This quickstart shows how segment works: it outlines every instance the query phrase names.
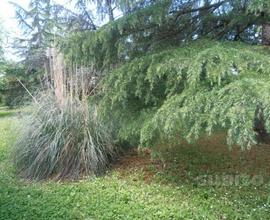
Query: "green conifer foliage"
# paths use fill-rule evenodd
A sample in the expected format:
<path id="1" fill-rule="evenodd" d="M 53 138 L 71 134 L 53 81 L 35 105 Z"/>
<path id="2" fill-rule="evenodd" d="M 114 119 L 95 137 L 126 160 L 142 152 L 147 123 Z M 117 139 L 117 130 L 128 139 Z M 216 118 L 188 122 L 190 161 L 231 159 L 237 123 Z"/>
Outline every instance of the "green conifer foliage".
<path id="1" fill-rule="evenodd" d="M 189 44 L 184 47 L 172 49 L 138 58 L 112 71 L 105 80 L 103 87 L 104 91 L 101 103 L 104 115 L 114 118 L 119 124 L 119 137 L 128 140 L 139 140 L 139 144 L 145 146 L 151 146 L 164 141 L 173 141 L 175 137 L 193 141 L 202 135 L 210 134 L 217 129 L 223 129 L 227 131 L 228 145 L 238 144 L 245 148 L 249 148 L 257 142 L 254 122 L 258 114 L 256 110 L 258 105 L 262 106 L 265 119 L 265 127 L 270 133 L 270 100 L 269 95 L 270 81 L 270 63 L 268 50 L 258 46 L 250 46 L 240 43 L 227 43 L 204 40 Z"/>
<path id="2" fill-rule="evenodd" d="M 208 38 L 221 40 L 242 41 L 252 43 L 260 43 L 259 27 L 269 18 L 254 9 L 262 7 L 252 0 L 242 0 L 232 1 L 228 0 L 220 1 L 201 1 L 199 0 L 185 1 L 162 0 L 158 1 L 150 1 L 139 7 L 134 7 L 132 12 L 112 22 L 107 23 L 97 30 L 77 32 L 72 34 L 62 43 L 62 47 L 68 59 L 73 62 L 94 63 L 98 69 L 109 69 L 143 55 L 168 49 L 196 39 Z"/>
<path id="3" fill-rule="evenodd" d="M 92 64 L 98 69 L 107 74 L 103 86 L 103 95 L 101 101 L 104 116 L 113 119 L 119 139 L 127 141 L 134 145 L 152 146 L 159 142 L 172 140 L 176 137 L 185 139 L 189 141 L 196 140 L 201 134 L 210 134 L 217 129 L 223 129 L 228 132 L 228 145 L 238 144 L 244 147 L 249 147 L 255 144 L 259 139 L 259 134 L 269 132 L 269 102 L 267 94 L 269 81 L 269 52 L 266 48 L 239 43 L 239 41 L 257 44 L 262 42 L 262 27 L 266 27 L 268 16 L 268 6 L 266 1 L 240 0 L 234 1 L 230 0 L 208 1 L 194 0 L 190 1 L 156 0 L 133 8 L 134 10 L 119 19 L 108 23 L 96 30 L 71 34 L 69 38 L 63 42 L 62 47 L 67 60 L 82 65 Z M 225 41 L 238 41 L 234 43 Z"/>
<path id="4" fill-rule="evenodd" d="M 170 44 L 175 43 L 164 39 L 160 43 L 158 39 L 162 38 L 164 36 L 156 35 L 157 31 L 167 26 L 166 19 L 167 21 L 166 15 L 169 5 L 167 0 L 158 4 L 144 8 L 132 14 L 119 19 L 115 22 L 111 22 L 103 26 L 96 31 L 85 31 L 76 33 L 72 33 L 68 39 L 64 41 L 61 41 L 63 51 L 68 61 L 73 62 L 87 64 L 92 63 L 99 69 L 106 69 L 114 67 L 118 64 L 128 61 L 134 58 L 145 54 L 145 51 L 152 51 L 159 47 L 165 48 Z"/>

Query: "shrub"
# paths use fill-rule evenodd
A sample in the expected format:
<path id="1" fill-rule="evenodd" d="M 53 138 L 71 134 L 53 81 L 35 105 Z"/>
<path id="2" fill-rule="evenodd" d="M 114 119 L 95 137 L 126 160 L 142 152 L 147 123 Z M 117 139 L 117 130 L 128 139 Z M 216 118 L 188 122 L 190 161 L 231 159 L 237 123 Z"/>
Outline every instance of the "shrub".
<path id="1" fill-rule="evenodd" d="M 24 119 L 23 124 L 22 133 L 17 142 L 14 154 L 15 156 L 15 165 L 19 174 L 24 177 L 37 180 L 54 177 L 58 179 L 69 178 L 76 179 L 83 175 L 98 175 L 104 172 L 110 161 L 115 154 L 115 150 L 111 133 L 107 127 L 99 120 L 97 107 L 92 101 L 89 106 L 88 99 L 92 92 L 90 88 L 94 85 L 96 73 L 94 69 L 75 66 L 76 67 L 67 66 L 64 61 L 63 56 L 56 49 L 52 48 L 48 51 L 50 59 L 50 67 L 46 75 L 47 79 L 42 93 L 36 98 L 28 91 L 34 102 L 32 109 L 32 113 Z"/>
<path id="2" fill-rule="evenodd" d="M 97 110 L 95 106 L 88 107 L 86 103 L 76 98 L 68 99 L 60 106 L 55 96 L 52 92 L 47 92 L 39 96 L 38 103 L 34 104 L 32 114 L 25 118 L 23 123 L 22 134 L 18 139 L 15 151 L 15 165 L 20 175 L 27 178 L 38 180 L 51 177 L 58 178 L 70 178 L 75 179 L 82 175 L 88 175 L 93 174 L 97 175 L 103 173 L 115 151 L 111 139 L 110 132 L 98 121 Z"/>

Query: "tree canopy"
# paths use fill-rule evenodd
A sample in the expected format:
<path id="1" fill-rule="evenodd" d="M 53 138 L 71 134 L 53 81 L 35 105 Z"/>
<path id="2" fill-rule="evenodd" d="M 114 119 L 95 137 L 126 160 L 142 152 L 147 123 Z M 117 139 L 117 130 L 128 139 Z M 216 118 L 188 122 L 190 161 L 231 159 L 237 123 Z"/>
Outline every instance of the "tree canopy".
<path id="1" fill-rule="evenodd" d="M 178 137 L 191 141 L 195 140 L 202 135 L 210 134 L 217 129 L 226 129 L 228 133 L 228 143 L 241 145 L 243 147 L 249 147 L 257 142 L 254 121 L 259 118 L 262 110 L 265 118 L 264 123 L 269 133 L 269 89 L 269 52 L 261 47 L 250 46 L 240 43 L 220 43 L 206 40 L 188 44 L 184 47 L 167 50 L 138 58 L 114 70 L 107 78 L 104 84 L 104 96 L 102 100 L 102 106 L 105 110 L 104 115 L 115 118 L 115 121 L 120 123 L 119 136 L 125 139 L 135 138 L 141 145 L 152 146 L 160 142 L 173 140 Z M 260 111 L 256 110 L 260 105 Z"/>
<path id="2" fill-rule="evenodd" d="M 33 0 L 30 11 L 26 12 L 19 8 L 18 15 L 24 25 L 37 29 L 36 34 L 30 27 L 31 37 L 28 42 L 34 47 L 46 49 L 45 42 L 50 42 L 51 27 L 61 24 L 64 29 L 57 29 L 54 40 L 65 57 L 67 64 L 86 67 L 91 66 L 105 75 L 98 98 L 100 107 L 105 119 L 114 120 L 116 126 L 119 139 L 146 146 L 152 146 L 159 142 L 171 140 L 177 137 L 190 141 L 195 140 L 202 134 L 209 134 L 218 129 L 225 129 L 228 134 L 228 141 L 229 145 L 237 144 L 248 148 L 263 139 L 267 139 L 270 127 L 269 122 L 270 114 L 268 93 L 269 87 L 269 49 L 257 45 L 270 43 L 269 8 L 269 1 L 241 0 L 153 0 L 141 1 L 131 0 L 127 1 L 117 0 L 92 1 L 80 0 L 76 1 L 77 11 L 72 11 L 48 1 L 37 1 L 41 5 L 36 5 Z M 21 13 L 34 19 L 30 25 L 22 20 Z M 67 28 L 69 21 L 75 21 L 72 28 Z M 93 3 L 96 7 L 96 12 L 90 11 Z M 96 20 L 103 20 L 104 26 Z M 54 16 L 56 9 L 61 12 Z M 115 15 L 120 14 L 120 19 Z M 68 12 L 63 16 L 64 11 Z"/>
<path id="3" fill-rule="evenodd" d="M 94 63 L 96 67 L 101 69 L 114 67 L 115 65 L 129 61 L 136 57 L 171 47 L 179 46 L 186 42 L 204 38 L 209 38 L 219 40 L 226 40 L 241 41 L 254 44 L 260 43 L 262 39 L 261 26 L 270 20 L 267 13 L 257 13 L 261 6 L 256 4 L 253 0 L 221 1 L 180 1 L 165 0 L 161 1 L 144 1 L 144 4 L 138 5 L 131 13 L 120 18 L 103 26 L 97 30 L 86 31 L 74 33 L 71 33 L 69 38 L 62 43 L 66 57 L 73 62 Z"/>
<path id="4" fill-rule="evenodd" d="M 12 3 L 16 10 L 16 16 L 20 26 L 23 32 L 23 36 L 17 39 L 16 46 L 19 50 L 19 52 L 29 67 L 30 68 L 35 68 L 39 66 L 44 66 L 44 62 L 46 61 L 46 48 L 51 45 L 48 43 L 52 40 L 53 32 L 53 23 L 51 9 L 50 0 L 38 1 L 40 0 L 31 0 L 28 9 L 26 9 L 15 3 Z"/>

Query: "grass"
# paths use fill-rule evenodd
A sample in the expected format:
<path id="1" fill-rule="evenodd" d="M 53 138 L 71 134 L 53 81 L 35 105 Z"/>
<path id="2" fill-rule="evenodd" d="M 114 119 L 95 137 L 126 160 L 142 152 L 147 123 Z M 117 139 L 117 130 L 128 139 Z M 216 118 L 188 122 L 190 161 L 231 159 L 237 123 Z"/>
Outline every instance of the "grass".
<path id="1" fill-rule="evenodd" d="M 18 110 L 14 109 L 11 109 L 13 110 L 6 108 L 8 107 L 2 106 L 0 106 L 0 118 L 7 117 L 14 115 Z"/>
<path id="2" fill-rule="evenodd" d="M 108 128 L 101 123 L 96 114 L 97 110 L 96 106 L 90 105 L 88 108 L 87 100 L 82 101 L 77 97 L 72 97 L 68 96 L 59 102 L 53 91 L 48 90 L 37 97 L 38 104 L 32 104 L 32 112 L 21 120 L 22 133 L 18 136 L 14 156 L 15 166 L 17 171 L 20 176 L 34 180 L 42 180 L 54 177 L 56 179 L 77 179 L 83 175 L 103 175 L 109 165 L 109 159 L 116 155 L 116 149 L 113 144 L 113 139 Z"/>
<path id="3" fill-rule="evenodd" d="M 91 179 L 87 178 L 74 182 L 56 182 L 52 181 L 42 182 L 31 182 L 17 178 L 10 160 L 11 147 L 16 137 L 16 125 L 19 121 L 17 117 L 9 116 L 0 119 L 0 219 L 18 220 L 57 219 L 137 219 L 254 219 L 269 219 L 270 213 L 270 187 L 268 183 L 269 167 L 270 167 L 268 149 L 263 146 L 251 152 L 242 154 L 238 151 L 228 152 L 218 140 L 223 139 L 221 135 L 210 141 L 203 139 L 197 145 L 186 147 L 181 147 L 162 148 L 160 151 L 162 162 L 158 160 L 151 161 L 148 154 L 140 155 L 133 153 L 119 160 L 105 176 Z M 227 174 L 236 175 L 240 174 L 259 175 L 263 176 L 263 183 L 258 185 L 241 181 L 237 184 L 223 186 L 222 184 L 201 184 L 196 177 L 204 174 L 221 176 Z"/>

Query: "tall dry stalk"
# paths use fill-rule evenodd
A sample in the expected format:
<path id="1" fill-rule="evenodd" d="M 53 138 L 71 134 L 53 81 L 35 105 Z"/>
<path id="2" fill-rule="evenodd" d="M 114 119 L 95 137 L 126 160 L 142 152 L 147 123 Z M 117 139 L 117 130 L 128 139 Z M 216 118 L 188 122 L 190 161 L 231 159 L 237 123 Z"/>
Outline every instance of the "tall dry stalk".
<path id="1" fill-rule="evenodd" d="M 65 66 L 63 56 L 54 49 L 50 49 L 49 54 L 50 67 L 47 73 L 47 83 L 48 89 L 37 97 L 38 105 L 33 104 L 33 112 L 25 121 L 21 137 L 18 140 L 15 151 L 15 165 L 20 175 L 32 179 L 42 179 L 50 177 L 54 177 L 58 179 L 67 178 L 77 178 L 82 175 L 97 174 L 104 172 L 110 160 L 115 154 L 112 137 L 109 130 L 99 121 L 96 105 L 88 105 L 88 97 L 91 92 L 92 83 L 93 81 L 92 76 L 95 75 L 93 69 L 80 67 L 75 64 L 73 68 Z"/>
<path id="2" fill-rule="evenodd" d="M 91 94 L 92 90 L 96 88 L 96 86 L 98 79 L 97 75 L 101 75 L 95 71 L 92 67 L 83 67 L 76 64 L 72 66 L 67 67 L 65 64 L 63 55 L 54 48 L 50 48 L 48 51 L 49 62 L 49 66 L 48 70 L 46 74 L 48 77 L 47 83 L 49 86 L 49 88 L 53 90 L 58 101 L 60 106 L 64 104 L 67 101 L 72 101 L 74 97 L 78 97 L 82 100 L 87 100 L 87 97 Z"/>

